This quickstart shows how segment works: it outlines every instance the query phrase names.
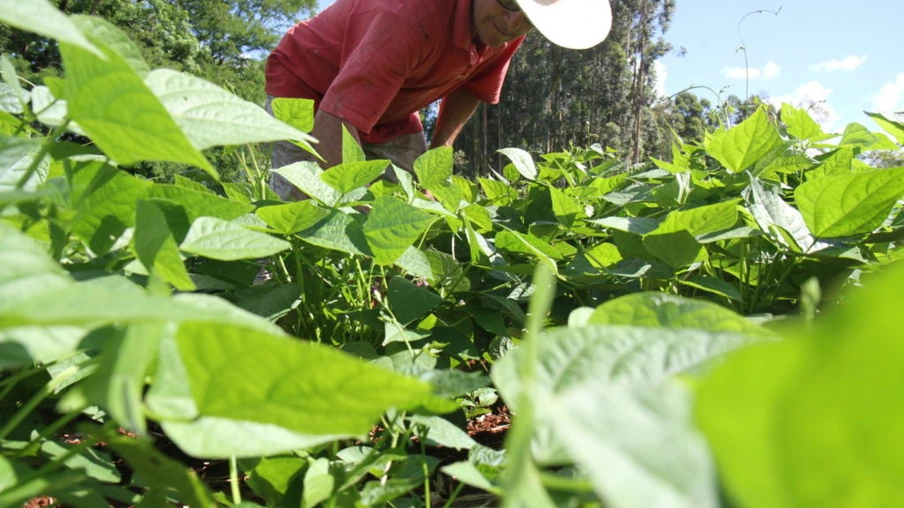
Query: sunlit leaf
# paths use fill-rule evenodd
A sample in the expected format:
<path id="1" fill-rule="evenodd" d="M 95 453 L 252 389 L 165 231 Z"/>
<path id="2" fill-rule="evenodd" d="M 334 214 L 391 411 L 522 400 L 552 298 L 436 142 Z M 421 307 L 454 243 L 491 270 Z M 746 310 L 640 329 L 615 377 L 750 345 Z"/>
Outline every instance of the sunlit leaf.
<path id="1" fill-rule="evenodd" d="M 194 221 L 184 240 L 180 246 L 181 250 L 193 254 L 220 260 L 255 259 L 269 256 L 290 248 L 291 244 L 284 240 L 276 238 L 266 234 L 250 230 L 228 221 L 211 217 L 201 217 Z"/>
<path id="2" fill-rule="evenodd" d="M 390 264 L 396 261 L 424 232 L 430 224 L 435 220 L 433 216 L 395 198 L 385 196 L 377 199 L 363 227 L 363 233 L 377 263 L 384 264 Z"/>
<path id="3" fill-rule="evenodd" d="M 60 47 L 65 73 L 66 97 L 69 115 L 92 140 L 111 158 L 123 164 L 152 160 L 178 162 L 198 166 L 217 178 L 217 173 L 203 155 L 195 149 L 158 100 L 143 82 L 141 77 L 117 51 L 98 40 L 91 41 L 103 51 L 104 59 L 80 47 L 63 43 Z"/>
<path id="4" fill-rule="evenodd" d="M 414 163 L 414 171 L 417 176 L 419 184 L 423 187 L 429 188 L 435 185 L 446 181 L 452 176 L 453 170 L 453 159 L 451 147 L 437 147 L 426 152 L 417 158 Z"/>
<path id="5" fill-rule="evenodd" d="M 808 181 L 796 188 L 794 196 L 805 221 L 815 236 L 824 238 L 849 236 L 871 232 L 882 224 L 888 216 L 895 203 L 904 193 L 904 168 L 893 168 L 866 173 L 840 176 L 828 176 Z"/>
<path id="6" fill-rule="evenodd" d="M 519 173 L 525 178 L 529 180 L 534 180 L 537 178 L 538 174 L 536 167 L 532 158 L 528 152 L 524 150 L 516 148 L 504 148 L 497 151 L 510 159 Z"/>
<path id="7" fill-rule="evenodd" d="M 161 102 L 195 147 L 200 150 L 215 146 L 234 145 L 291 139 L 307 145 L 313 138 L 303 132 L 275 119 L 258 106 L 244 100 L 209 82 L 187 74 L 167 69 L 156 69 L 146 76 L 144 81 Z"/>
<path id="8" fill-rule="evenodd" d="M 738 125 L 728 130 L 719 130 L 712 134 L 705 142 L 706 150 L 709 154 L 731 171 L 736 172 L 742 171 L 753 165 L 756 161 L 783 143 L 776 127 L 769 120 L 764 109 L 760 107 L 755 113 Z"/>

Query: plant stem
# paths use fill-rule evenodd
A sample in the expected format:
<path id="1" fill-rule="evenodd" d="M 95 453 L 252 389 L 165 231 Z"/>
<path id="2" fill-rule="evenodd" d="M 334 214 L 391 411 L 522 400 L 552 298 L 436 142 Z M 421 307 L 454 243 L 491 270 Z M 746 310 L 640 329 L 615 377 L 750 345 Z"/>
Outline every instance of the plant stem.
<path id="1" fill-rule="evenodd" d="M 424 494 L 425 506 L 428 508 L 432 507 L 430 487 L 430 478 L 429 469 L 425 460 L 426 454 L 426 448 L 425 444 L 426 436 L 422 439 L 420 439 L 421 455 L 421 464 L 424 477 Z"/>
<path id="2" fill-rule="evenodd" d="M 464 483 L 459 483 L 454 490 L 451 495 L 442 508 L 451 508 L 452 505 L 457 498 L 464 486 Z"/>
<path id="3" fill-rule="evenodd" d="M 76 368 L 71 368 L 64 371 L 56 378 L 50 380 L 25 403 L 16 414 L 12 416 L 0 430 L 0 440 L 6 439 L 9 434 L 47 397 L 52 394 L 56 387 L 72 374 L 76 372 Z"/>
<path id="4" fill-rule="evenodd" d="M 237 463 L 236 458 L 234 455 L 229 458 L 230 474 L 230 485 L 233 504 L 240 504 L 242 501 L 239 485 L 238 478 Z"/>

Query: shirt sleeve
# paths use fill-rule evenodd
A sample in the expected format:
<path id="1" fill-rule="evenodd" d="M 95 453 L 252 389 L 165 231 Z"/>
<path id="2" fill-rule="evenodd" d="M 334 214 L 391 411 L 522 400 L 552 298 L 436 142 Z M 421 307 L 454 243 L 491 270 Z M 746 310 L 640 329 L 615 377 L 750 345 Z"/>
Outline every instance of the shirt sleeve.
<path id="1" fill-rule="evenodd" d="M 370 133 L 401 88 L 406 78 L 416 66 L 423 53 L 424 38 L 418 39 L 418 31 L 410 26 L 410 20 L 403 19 L 398 12 L 372 11 L 353 15 L 354 19 L 350 20 L 343 55 L 338 74 L 324 95 L 319 109 L 347 121 L 364 133 Z"/>
<path id="2" fill-rule="evenodd" d="M 463 84 L 462 88 L 470 93 L 483 102 L 494 104 L 499 102 L 503 83 L 511 60 L 514 54 L 523 41 L 524 36 L 512 42 L 494 58 L 486 62 L 485 66 L 476 72 L 468 81 Z"/>

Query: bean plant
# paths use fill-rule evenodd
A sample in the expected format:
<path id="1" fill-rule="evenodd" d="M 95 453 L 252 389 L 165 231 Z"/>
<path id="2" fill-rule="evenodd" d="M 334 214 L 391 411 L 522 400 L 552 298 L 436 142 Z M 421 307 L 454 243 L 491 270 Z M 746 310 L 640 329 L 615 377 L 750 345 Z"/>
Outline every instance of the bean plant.
<path id="1" fill-rule="evenodd" d="M 316 154 L 310 101 L 278 99 L 272 116 L 211 83 L 173 70 L 149 68 L 132 42 L 102 18 L 63 15 L 45 0 L 2 2 L 0 22 L 53 38 L 59 45 L 65 74 L 38 84 L 21 83 L 7 57 L 0 58 L 0 494 L 0 506 L 19 506 L 41 495 L 73 507 L 140 506 L 615 506 L 892 506 L 902 498 L 902 414 L 904 302 L 902 256 L 904 168 L 873 168 L 870 154 L 902 150 L 904 124 L 882 114 L 869 114 L 883 132 L 852 123 L 841 133 L 826 133 L 804 110 L 785 104 L 775 117 L 763 107 L 739 125 L 714 131 L 698 144 L 674 140 L 671 159 L 631 165 L 600 145 L 535 156 L 514 147 L 500 151 L 508 163 L 473 181 L 453 174 L 453 151 L 441 147 L 422 155 L 408 174 L 385 160 L 369 160 L 346 134 L 342 163 L 324 170 L 309 161 L 270 169 L 260 151 L 267 143 L 287 139 Z M 222 145 L 243 163 L 244 181 L 224 182 L 204 150 Z M 129 167 L 145 161 L 173 162 L 191 169 L 165 183 L 136 176 Z M 266 186 L 270 173 L 279 173 L 309 199 L 285 203 Z M 493 440 L 474 428 L 491 415 L 502 421 Z"/>

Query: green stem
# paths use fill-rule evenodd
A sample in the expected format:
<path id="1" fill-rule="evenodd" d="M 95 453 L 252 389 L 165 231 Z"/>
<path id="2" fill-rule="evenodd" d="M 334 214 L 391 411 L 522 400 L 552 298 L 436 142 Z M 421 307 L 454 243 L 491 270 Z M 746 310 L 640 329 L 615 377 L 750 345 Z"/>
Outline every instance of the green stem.
<path id="1" fill-rule="evenodd" d="M 459 483 L 454 490 L 451 495 L 442 508 L 451 508 L 452 505 L 457 498 L 464 486 L 464 483 Z"/>
<path id="2" fill-rule="evenodd" d="M 76 372 L 76 368 L 71 368 L 62 372 L 58 377 L 53 379 L 48 382 L 30 398 L 10 420 L 0 429 L 0 440 L 6 439 L 9 434 L 46 398 L 53 393 L 56 387 L 60 385 L 64 380 Z"/>
<path id="3" fill-rule="evenodd" d="M 555 292 L 555 278 L 552 270 L 546 263 L 539 263 L 532 279 L 536 290 L 529 301 L 526 336 L 521 346 L 523 354 L 518 364 L 518 374 L 521 384 L 521 392 L 518 398 L 517 415 L 513 422 L 506 440 L 505 448 L 510 451 L 510 467 L 503 480 L 506 488 L 506 498 L 502 506 L 512 506 L 508 493 L 530 488 L 530 483 L 536 474 L 536 466 L 532 463 L 531 444 L 533 434 L 535 409 L 530 394 L 535 393 L 536 374 L 539 357 L 538 341 L 546 315 L 551 307 Z M 539 500 L 544 505 L 548 500 Z"/>
<path id="4" fill-rule="evenodd" d="M 240 504 L 242 501 L 239 485 L 238 476 L 238 471 L 236 458 L 234 455 L 229 458 L 230 474 L 230 484 L 233 504 Z"/>
<path id="5" fill-rule="evenodd" d="M 424 476 L 424 497 L 426 508 L 432 508 L 430 485 L 430 478 L 429 469 L 425 460 L 426 454 L 425 439 L 420 439 L 421 455 L 421 465 Z"/>
<path id="6" fill-rule="evenodd" d="M 47 367 L 43 366 L 41 367 L 36 367 L 22 371 L 0 382 L 0 388 L 2 388 L 2 392 L 0 392 L 0 400 L 4 399 L 20 380 L 42 371 Z"/>
<path id="7" fill-rule="evenodd" d="M 578 493 L 592 492 L 593 488 L 589 480 L 581 478 L 568 478 L 546 473 L 541 473 L 540 475 L 543 485 L 548 488 L 553 490 Z"/>

